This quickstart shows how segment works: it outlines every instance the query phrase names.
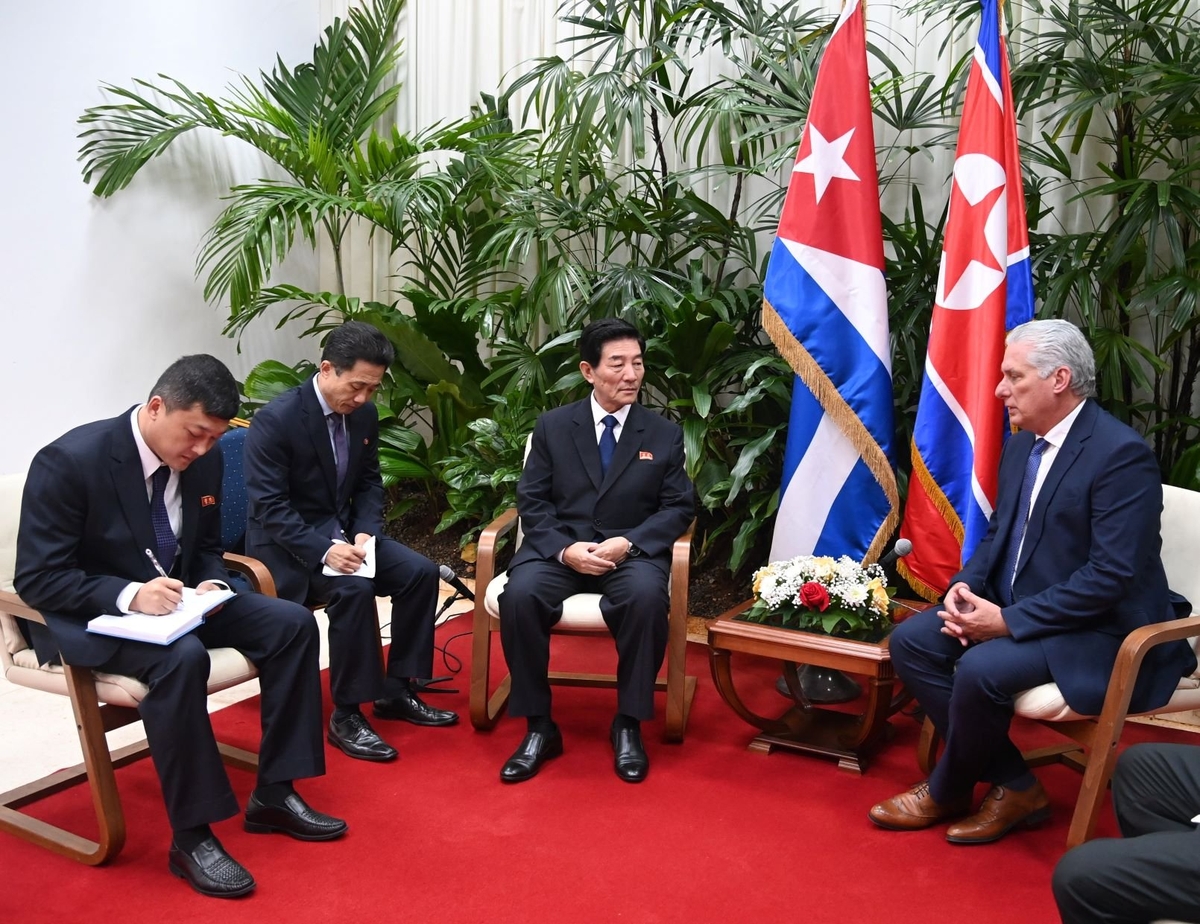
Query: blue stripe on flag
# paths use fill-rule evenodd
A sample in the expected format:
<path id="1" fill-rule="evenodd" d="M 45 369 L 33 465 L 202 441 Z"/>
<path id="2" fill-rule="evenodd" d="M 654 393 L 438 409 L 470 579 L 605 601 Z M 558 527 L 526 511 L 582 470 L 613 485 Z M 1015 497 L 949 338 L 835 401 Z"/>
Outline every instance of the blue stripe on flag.
<path id="1" fill-rule="evenodd" d="M 781 482 L 781 494 L 786 491 L 794 473 L 806 451 L 824 414 L 821 405 L 799 376 L 794 376 L 791 407 Z"/>
<path id="2" fill-rule="evenodd" d="M 1009 266 L 1006 273 L 1006 330 L 1011 330 L 1015 327 L 1033 319 L 1033 307 L 1035 303 L 1032 279 L 1030 258 L 1026 258 Z"/>
<path id="3" fill-rule="evenodd" d="M 853 325 L 809 274 L 795 259 L 785 243 L 776 239 L 770 260 L 770 270 L 764 283 L 764 296 L 797 339 L 836 386 L 842 397 L 858 416 L 885 453 L 889 461 L 893 461 L 891 410 L 893 395 L 891 375 Z M 886 420 L 880 421 L 880 408 L 886 409 Z"/>
<path id="4" fill-rule="evenodd" d="M 860 549 L 869 545 L 878 522 L 887 516 L 891 509 L 889 501 L 865 462 L 860 459 L 839 492 L 812 554 L 838 556 L 851 549 Z"/>
<path id="5" fill-rule="evenodd" d="M 976 500 L 972 488 L 973 469 L 962 461 L 974 459 L 974 452 L 967 434 L 937 391 L 926 377 L 923 381 L 919 405 L 921 411 L 915 423 L 913 439 L 930 474 L 957 514 L 964 529 L 965 537 L 964 547 L 973 549 L 986 533 L 988 518 Z"/>

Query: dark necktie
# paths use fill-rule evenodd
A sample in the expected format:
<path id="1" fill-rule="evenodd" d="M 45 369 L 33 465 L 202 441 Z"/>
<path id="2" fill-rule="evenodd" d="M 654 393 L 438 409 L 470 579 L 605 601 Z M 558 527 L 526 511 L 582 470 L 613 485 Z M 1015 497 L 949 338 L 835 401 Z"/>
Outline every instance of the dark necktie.
<path id="1" fill-rule="evenodd" d="M 606 475 L 609 466 L 611 462 L 616 448 L 615 427 L 618 422 L 614 415 L 609 414 L 602 418 L 601 422 L 605 428 L 598 443 L 602 478 Z"/>
<path id="2" fill-rule="evenodd" d="M 170 476 L 170 469 L 164 464 L 152 474 L 151 517 L 156 539 L 158 561 L 169 574 L 172 570 L 178 547 L 178 540 L 171 526 L 165 502 L 165 489 Z"/>
<path id="3" fill-rule="evenodd" d="M 327 416 L 330 423 L 335 459 L 335 466 L 339 490 L 346 478 L 348 463 L 348 442 L 344 415 L 331 413 Z"/>
<path id="4" fill-rule="evenodd" d="M 1003 569 L 1001 573 L 1001 595 L 1003 605 L 1011 605 L 1013 601 L 1012 585 L 1025 532 L 1034 488 L 1043 453 L 1050 446 L 1045 439 L 1039 439 L 1034 443 L 1027 460 L 1016 516 L 1009 535 Z"/>

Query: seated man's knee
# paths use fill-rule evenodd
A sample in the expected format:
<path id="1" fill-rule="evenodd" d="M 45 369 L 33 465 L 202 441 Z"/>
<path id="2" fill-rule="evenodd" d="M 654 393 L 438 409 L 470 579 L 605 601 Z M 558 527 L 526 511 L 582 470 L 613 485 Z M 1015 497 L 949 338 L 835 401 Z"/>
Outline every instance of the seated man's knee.
<path id="1" fill-rule="evenodd" d="M 1067 852 L 1059 861 L 1054 870 L 1052 878 L 1052 888 L 1055 899 L 1060 909 L 1074 909 L 1079 905 L 1081 896 L 1087 893 L 1096 879 L 1099 871 L 1089 844 L 1084 844 Z"/>

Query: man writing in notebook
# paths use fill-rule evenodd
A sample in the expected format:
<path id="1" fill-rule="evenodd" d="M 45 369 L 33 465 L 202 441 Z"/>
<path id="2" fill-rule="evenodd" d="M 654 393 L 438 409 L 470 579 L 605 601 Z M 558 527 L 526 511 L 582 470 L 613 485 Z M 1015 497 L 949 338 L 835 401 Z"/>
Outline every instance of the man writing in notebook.
<path id="1" fill-rule="evenodd" d="M 378 412 L 371 401 L 395 355 L 391 344 L 375 327 L 353 320 L 329 333 L 316 376 L 274 399 L 254 416 L 245 445 L 245 472 L 249 506 L 246 553 L 263 561 L 273 573 L 280 597 L 302 603 L 322 603 L 329 618 L 330 686 L 334 707 L 326 739 L 350 757 L 372 761 L 394 761 L 398 751 L 377 734 L 361 711 L 361 703 L 373 702 L 373 715 L 431 727 L 456 723 L 456 713 L 432 708 L 418 697 L 411 678 L 427 678 L 432 674 L 434 622 L 439 580 L 437 565 L 384 534 L 384 498 L 378 455 Z M 380 658 L 376 596 L 391 596 L 391 643 L 385 671 Z M 355 575 L 374 546 L 374 575 Z"/>
<path id="2" fill-rule="evenodd" d="M 324 774 L 324 757 L 320 734 L 319 638 L 310 612 L 295 604 L 253 593 L 236 595 L 191 632 L 165 646 L 89 633 L 85 624 L 99 614 L 167 614 L 175 609 L 185 585 L 204 593 L 223 585 L 220 518 L 221 455 L 210 451 L 239 407 L 238 387 L 228 369 L 211 355 L 181 357 L 162 374 L 146 403 L 116 417 L 75 428 L 40 451 L 31 463 L 24 491 L 17 546 L 15 586 L 25 601 L 42 612 L 46 626 L 32 625 L 32 642 L 42 664 L 55 661 L 136 678 L 150 687 L 139 708 L 173 832 L 168 868 L 202 894 L 217 897 L 243 896 L 256 886 L 251 875 L 225 851 L 209 826 L 238 812 L 238 805 L 222 763 L 205 707 L 210 648 L 234 647 L 256 665 L 261 682 L 262 737 L 257 784 L 247 806 L 243 826 L 251 833 L 280 832 L 301 840 L 328 840 L 344 834 L 346 823 L 311 809 L 294 789 L 293 780 Z"/>

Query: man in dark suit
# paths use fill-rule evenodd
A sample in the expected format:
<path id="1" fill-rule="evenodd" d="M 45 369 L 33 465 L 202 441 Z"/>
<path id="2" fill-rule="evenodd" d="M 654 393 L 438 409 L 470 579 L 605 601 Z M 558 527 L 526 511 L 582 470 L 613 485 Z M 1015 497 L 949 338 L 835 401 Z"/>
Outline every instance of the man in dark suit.
<path id="1" fill-rule="evenodd" d="M 257 784 L 249 800 L 243 826 L 252 833 L 278 831 L 303 840 L 327 840 L 343 834 L 345 822 L 312 810 L 295 791 L 291 781 L 325 772 L 320 734 L 319 639 L 311 616 L 302 606 L 252 593 L 235 596 L 190 633 L 164 646 L 87 633 L 86 621 L 100 614 L 141 613 L 160 616 L 175 609 L 185 585 L 204 593 L 222 585 L 224 574 L 220 541 L 221 454 L 208 453 L 238 409 L 238 388 L 229 371 L 211 355 L 184 356 L 165 371 L 145 404 L 117 417 L 76 428 L 41 450 L 31 463 L 24 491 L 17 546 L 15 586 L 26 602 L 42 611 L 47 626 L 34 625 L 32 642 L 43 664 L 59 658 L 69 664 L 138 678 L 150 688 L 139 707 L 173 831 L 168 868 L 203 894 L 224 898 L 245 894 L 255 888 L 251 875 L 225 852 L 209 824 L 236 814 L 238 805 L 221 762 L 205 705 L 210 648 L 235 647 L 260 671 L 263 734 Z"/>
<path id="2" fill-rule="evenodd" d="M 1197 813 L 1200 809 L 1200 746 L 1156 743 L 1135 745 L 1121 754 L 1112 778 L 1112 798 L 1122 837 L 1092 840 L 1073 849 L 1060 860 L 1054 872 L 1053 890 L 1063 924 L 1129 924 L 1161 920 L 1200 921 L 1200 878 L 1197 874 Z"/>
<path id="3" fill-rule="evenodd" d="M 376 733 L 360 710 L 360 703 L 374 700 L 374 716 L 432 726 L 454 724 L 457 714 L 432 708 L 419 699 L 409 680 L 432 675 L 434 621 L 439 578 L 437 565 L 383 534 L 384 501 L 378 454 L 378 414 L 370 400 L 395 356 L 390 342 L 368 323 L 350 321 L 329 334 L 316 376 L 276 398 L 255 414 L 246 438 L 244 464 L 249 507 L 246 553 L 263 561 L 274 575 L 280 597 L 300 603 L 324 603 L 329 620 L 330 684 L 334 707 L 326 738 L 350 757 L 375 761 L 393 761 L 399 753 Z M 377 595 L 391 596 L 391 644 L 385 675 L 378 647 Z M 374 539 L 374 578 L 354 575 L 368 557 L 368 543 Z"/>
<path id="4" fill-rule="evenodd" d="M 564 598 L 580 592 L 601 593 L 600 610 L 618 648 L 618 709 L 610 733 L 617 776 L 632 783 L 645 779 L 649 763 L 640 737 L 640 722 L 654 717 L 653 684 L 666 652 L 670 550 L 693 516 L 693 488 L 685 473 L 682 429 L 636 403 L 642 382 L 645 342 L 635 327 L 617 318 L 591 322 L 582 333 L 580 370 L 594 389 L 590 398 L 542 414 L 536 423 L 526 464 L 518 486 L 518 508 L 524 539 L 509 569 L 509 580 L 499 599 L 502 645 L 512 678 L 509 713 L 527 718 L 527 735 L 500 772 L 503 782 L 519 782 L 534 776 L 545 761 L 562 753 L 562 735 L 550 716 L 551 696 L 548 680 L 550 629 L 561 618 Z"/>
<path id="5" fill-rule="evenodd" d="M 970 814 L 973 785 L 982 780 L 992 785 L 977 812 L 947 829 L 947 840 L 961 845 L 995 841 L 1020 824 L 1037 824 L 1049 816 L 1049 799 L 1008 736 L 1016 693 L 1054 681 L 1072 710 L 1087 715 L 1099 714 L 1119 646 L 1129 631 L 1173 616 L 1160 554 L 1161 481 L 1154 457 L 1138 433 L 1101 410 L 1094 400 L 1094 358 L 1085 338 L 1069 321 L 1049 320 L 1024 323 L 1009 334 L 996 393 L 1021 432 L 1008 440 L 1000 461 L 998 499 L 986 536 L 948 590 L 940 608 L 931 608 L 898 625 L 889 647 L 896 672 L 924 708 L 945 741 L 945 752 L 929 780 L 872 808 L 869 817 L 881 827 L 910 831 Z M 1131 710 L 1147 711 L 1166 703 L 1180 678 L 1197 667 L 1189 645 L 1179 642 L 1156 648 L 1148 655 L 1132 697 Z"/>

